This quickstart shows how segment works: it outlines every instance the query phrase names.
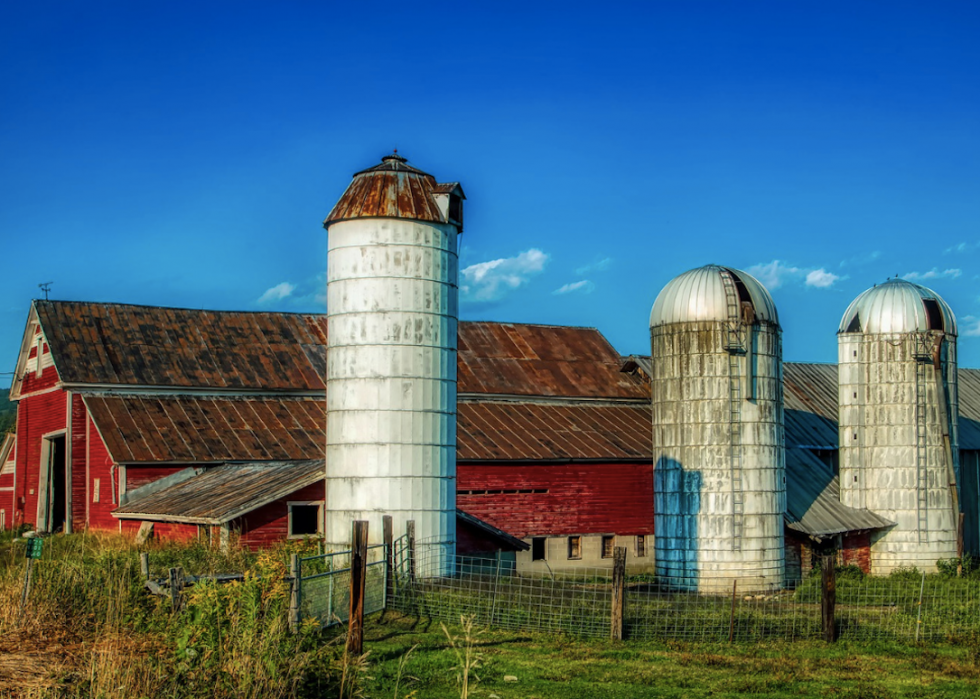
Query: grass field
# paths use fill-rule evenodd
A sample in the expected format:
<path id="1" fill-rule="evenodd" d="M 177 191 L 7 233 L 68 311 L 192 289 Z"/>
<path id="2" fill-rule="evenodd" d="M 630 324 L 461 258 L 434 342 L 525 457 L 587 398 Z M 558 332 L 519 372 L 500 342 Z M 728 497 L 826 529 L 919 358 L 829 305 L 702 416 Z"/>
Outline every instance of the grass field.
<path id="1" fill-rule="evenodd" d="M 25 618 L 19 618 L 19 598 L 24 570 L 23 547 L 4 534 L 0 539 L 0 697 L 348 697 L 428 699 L 463 696 L 462 679 L 468 680 L 467 696 L 504 699 L 567 697 L 727 697 L 766 696 L 839 697 L 980 697 L 980 638 L 973 636 L 924 645 L 798 642 L 771 644 L 697 644 L 676 642 L 581 640 L 561 635 L 495 631 L 453 625 L 445 630 L 439 622 L 391 613 L 370 618 L 365 633 L 365 656 L 354 659 L 343 654 L 342 629 L 322 633 L 309 622 L 298 636 L 289 633 L 286 624 L 285 548 L 258 555 L 238 550 L 225 555 L 202 546 L 151 545 L 154 575 L 179 564 L 190 574 L 249 570 L 244 581 L 227 585 L 200 585 L 189 592 L 184 608 L 175 612 L 165 600 L 147 595 L 142 588 L 136 546 L 116 536 L 73 535 L 48 538 Z"/>

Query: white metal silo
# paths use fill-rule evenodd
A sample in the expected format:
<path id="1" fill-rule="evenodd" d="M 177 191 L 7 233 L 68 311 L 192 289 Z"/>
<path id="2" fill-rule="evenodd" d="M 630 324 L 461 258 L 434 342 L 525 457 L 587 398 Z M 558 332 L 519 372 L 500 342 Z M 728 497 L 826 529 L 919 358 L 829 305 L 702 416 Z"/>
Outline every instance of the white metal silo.
<path id="1" fill-rule="evenodd" d="M 783 517 L 785 501 L 781 334 L 774 302 L 762 284 L 745 272 L 713 264 L 683 273 L 666 285 L 655 300 L 650 319 L 653 376 L 652 387 L 656 570 L 659 578 L 676 587 L 709 592 L 731 591 L 735 579 L 740 591 L 767 590 L 784 583 L 784 546 Z"/>
<path id="2" fill-rule="evenodd" d="M 352 519 L 368 519 L 372 544 L 382 539 L 382 515 L 392 514 L 396 535 L 405 531 L 405 522 L 415 520 L 417 539 L 446 554 L 455 551 L 456 397 L 458 298 L 457 238 L 462 229 L 462 190 L 457 183 L 441 184 L 396 154 L 383 157 L 381 164 L 355 174 L 352 182 L 323 224 L 328 231 L 327 314 L 327 415 L 325 539 L 329 547 L 344 548 L 349 544 Z"/>
<path id="3" fill-rule="evenodd" d="M 873 574 L 886 574 L 900 567 L 914 566 L 923 571 L 936 571 L 936 560 L 958 556 L 959 507 L 956 482 L 959 474 L 956 321 L 951 309 L 939 295 L 929 289 L 901 279 L 892 279 L 859 295 L 846 309 L 839 328 L 839 397 L 840 491 L 843 504 L 873 511 L 897 523 L 893 528 L 873 534 L 869 560 Z"/>

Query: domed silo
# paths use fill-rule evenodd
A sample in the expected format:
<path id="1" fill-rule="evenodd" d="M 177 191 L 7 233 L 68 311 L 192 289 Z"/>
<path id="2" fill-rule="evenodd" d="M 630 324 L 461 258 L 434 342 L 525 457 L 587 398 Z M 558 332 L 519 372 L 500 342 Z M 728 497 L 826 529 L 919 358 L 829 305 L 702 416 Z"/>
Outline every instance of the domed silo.
<path id="1" fill-rule="evenodd" d="M 396 536 L 405 531 L 405 522 L 415 520 L 417 539 L 445 554 L 455 551 L 456 397 L 458 297 L 457 238 L 462 229 L 462 190 L 458 183 L 440 184 L 430 175 L 409 165 L 397 154 L 384 157 L 379 165 L 354 174 L 353 180 L 323 224 L 328 231 L 327 289 L 327 413 L 325 541 L 330 547 L 348 548 L 353 519 L 369 520 L 371 544 L 382 541 L 382 515 L 392 514 Z"/>
<path id="2" fill-rule="evenodd" d="M 897 523 L 894 527 L 872 536 L 870 559 L 872 573 L 886 574 L 897 568 L 913 566 L 925 571 L 935 571 L 936 560 L 957 556 L 959 509 L 956 483 L 959 470 L 956 342 L 957 330 L 954 314 L 944 300 L 932 290 L 898 278 L 864 291 L 846 309 L 839 328 L 839 385 L 840 493 L 844 505 L 869 509 Z"/>
<path id="3" fill-rule="evenodd" d="M 653 375 L 652 380 L 656 572 L 663 582 L 686 589 L 711 592 L 731 591 L 734 579 L 740 591 L 765 590 L 784 584 L 783 516 L 785 503 L 781 330 L 774 302 L 764 286 L 746 272 L 710 264 L 681 274 L 665 286 L 655 301 L 650 318 Z"/>

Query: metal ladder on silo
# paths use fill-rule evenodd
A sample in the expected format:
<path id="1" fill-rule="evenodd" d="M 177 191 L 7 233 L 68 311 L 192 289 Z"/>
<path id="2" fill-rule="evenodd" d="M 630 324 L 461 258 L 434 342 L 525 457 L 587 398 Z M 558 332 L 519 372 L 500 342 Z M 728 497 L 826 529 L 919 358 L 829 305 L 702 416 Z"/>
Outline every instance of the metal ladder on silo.
<path id="1" fill-rule="evenodd" d="M 927 442 L 928 438 L 926 400 L 927 402 L 927 373 L 931 360 L 931 347 L 927 345 L 924 335 L 916 334 L 914 339 L 915 347 L 914 355 L 916 376 L 915 383 L 915 424 L 916 446 L 916 477 L 917 529 L 918 543 L 928 543 L 928 475 Z"/>
<path id="2" fill-rule="evenodd" d="M 729 354 L 729 381 L 730 473 L 732 508 L 732 551 L 741 551 L 744 529 L 744 493 L 742 479 L 742 447 L 741 422 L 742 386 L 740 366 L 740 357 L 745 351 L 742 336 L 739 297 L 733 281 L 725 270 L 720 274 L 725 292 L 728 319 L 727 326 L 726 349 Z"/>

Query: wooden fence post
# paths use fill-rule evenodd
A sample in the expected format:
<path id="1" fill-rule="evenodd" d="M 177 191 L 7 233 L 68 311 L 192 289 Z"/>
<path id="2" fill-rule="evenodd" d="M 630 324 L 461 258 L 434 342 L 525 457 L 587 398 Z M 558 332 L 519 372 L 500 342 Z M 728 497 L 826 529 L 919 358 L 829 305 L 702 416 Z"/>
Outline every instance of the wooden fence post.
<path id="1" fill-rule="evenodd" d="M 149 565 L 149 554 L 146 552 L 140 552 L 140 566 L 141 574 L 144 580 L 148 580 L 150 576 Z"/>
<path id="2" fill-rule="evenodd" d="M 614 551 L 613 574 L 612 583 L 610 637 L 613 640 L 622 640 L 624 623 L 625 579 L 626 547 L 615 547 Z"/>
<path id="3" fill-rule="evenodd" d="M 363 621 L 368 538 L 368 522 L 361 520 L 353 522 L 350 571 L 350 608 L 346 649 L 349 654 L 360 656 L 363 652 Z"/>
<path id="4" fill-rule="evenodd" d="M 170 594 L 172 605 L 172 611 L 177 612 L 180 608 L 182 604 L 182 593 L 184 585 L 184 573 L 182 567 L 169 568 L 169 576 Z"/>
<path id="5" fill-rule="evenodd" d="M 300 620 L 301 572 L 301 564 L 298 554 L 292 554 L 290 558 L 291 592 L 290 596 L 289 617 L 289 626 L 293 634 L 298 633 Z"/>
<path id="6" fill-rule="evenodd" d="M 393 602 L 394 592 L 394 561 L 393 538 L 393 521 L 391 515 L 385 515 L 382 520 L 383 524 L 383 533 L 385 564 L 385 587 L 384 610 L 386 611 Z"/>
<path id="7" fill-rule="evenodd" d="M 416 547 L 415 524 L 414 520 L 410 520 L 406 523 L 408 558 L 408 575 L 410 583 L 414 583 L 416 578 Z"/>
<path id="8" fill-rule="evenodd" d="M 836 597 L 835 563 L 834 556 L 823 556 L 821 563 L 822 571 L 822 582 L 821 615 L 824 640 L 831 644 L 837 640 L 835 615 Z"/>

